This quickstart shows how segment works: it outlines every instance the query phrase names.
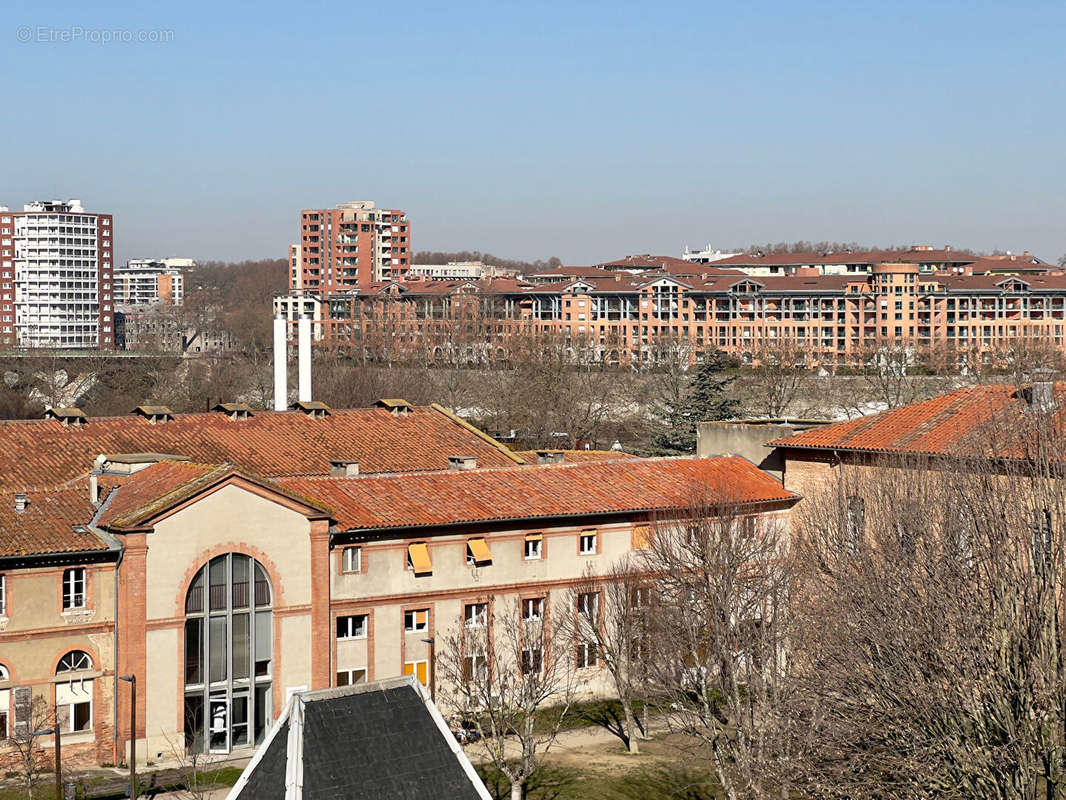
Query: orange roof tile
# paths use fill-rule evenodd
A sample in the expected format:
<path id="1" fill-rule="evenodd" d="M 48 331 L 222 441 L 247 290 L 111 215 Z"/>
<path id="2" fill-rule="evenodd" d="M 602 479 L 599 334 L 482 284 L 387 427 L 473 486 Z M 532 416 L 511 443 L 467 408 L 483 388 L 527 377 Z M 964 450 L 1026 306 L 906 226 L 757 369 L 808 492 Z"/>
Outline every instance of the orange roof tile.
<path id="1" fill-rule="evenodd" d="M 97 455 L 139 452 L 171 453 L 204 463 L 230 463 L 261 475 L 328 474 L 330 458 L 358 461 L 362 473 L 447 469 L 449 455 L 476 456 L 479 466 L 492 467 L 513 465 L 521 460 L 481 432 L 438 407 L 416 407 L 409 415 L 393 416 L 386 408 L 334 410 L 325 419 L 313 419 L 299 411 L 258 411 L 249 419 L 236 421 L 221 413 L 180 414 L 166 424 L 154 424 L 138 416 L 91 418 L 82 428 L 66 427 L 54 420 L 8 421 L 0 423 L 0 448 L 5 454 L 5 468 L 0 473 L 0 490 L 21 491 L 28 487 L 55 486 L 89 472 Z"/>
<path id="2" fill-rule="evenodd" d="M 1011 418 L 1019 419 L 1031 406 L 1014 385 L 988 384 L 961 390 L 918 403 L 839 423 L 811 429 L 792 436 L 771 441 L 767 445 L 788 448 L 924 455 L 948 455 L 973 454 L 975 445 L 983 445 L 974 438 L 993 425 L 1001 431 L 1010 429 Z M 1055 398 L 1059 409 L 1066 407 L 1066 384 L 1055 384 Z M 1066 421 L 1066 410 L 1058 413 L 1060 424 Z"/>
<path id="3" fill-rule="evenodd" d="M 286 477 L 276 480 L 280 485 L 329 509 L 333 519 L 345 529 L 407 528 L 506 519 L 529 519 L 629 512 L 651 512 L 689 507 L 695 501 L 716 500 L 742 504 L 796 501 L 798 496 L 784 489 L 781 483 L 740 457 L 703 459 L 682 458 L 599 461 L 528 468 L 457 471 L 346 478 L 316 477 Z"/>
<path id="4" fill-rule="evenodd" d="M 85 526 L 92 520 L 96 510 L 90 501 L 88 484 L 86 480 L 77 482 L 76 486 L 27 493 L 27 504 L 22 512 L 15 511 L 14 492 L 0 490 L 0 557 L 12 557 L 61 553 L 101 551 L 108 549 L 108 543 L 91 531 L 79 532 L 73 529 L 74 525 Z"/>

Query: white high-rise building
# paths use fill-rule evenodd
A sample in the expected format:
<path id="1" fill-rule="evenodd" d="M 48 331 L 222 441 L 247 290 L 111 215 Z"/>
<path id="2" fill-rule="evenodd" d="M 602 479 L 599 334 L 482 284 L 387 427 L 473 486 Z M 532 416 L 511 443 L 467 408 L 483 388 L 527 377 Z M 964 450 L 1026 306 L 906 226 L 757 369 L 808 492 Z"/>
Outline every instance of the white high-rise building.
<path id="1" fill-rule="evenodd" d="M 114 304 L 112 296 L 113 215 L 86 212 L 78 199 L 33 202 L 25 205 L 23 212 L 12 212 L 0 206 L 0 344 L 9 346 L 82 349 L 89 348 L 110 349 L 114 347 Z"/>
<path id="2" fill-rule="evenodd" d="M 123 266 L 117 266 L 114 270 L 114 299 L 119 306 L 141 306 L 159 303 L 167 305 L 182 305 L 184 296 L 184 278 L 182 270 L 194 267 L 196 263 L 190 259 L 178 258 L 166 259 L 131 259 Z"/>

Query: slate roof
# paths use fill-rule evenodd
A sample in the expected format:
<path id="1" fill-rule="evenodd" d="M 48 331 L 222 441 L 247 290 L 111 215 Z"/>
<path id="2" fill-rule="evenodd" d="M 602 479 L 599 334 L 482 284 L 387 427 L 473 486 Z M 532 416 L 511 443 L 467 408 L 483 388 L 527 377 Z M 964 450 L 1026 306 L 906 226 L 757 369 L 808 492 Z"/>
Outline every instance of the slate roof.
<path id="1" fill-rule="evenodd" d="M 287 798 L 314 800 L 439 800 L 490 800 L 489 794 L 437 710 L 415 678 L 408 676 L 352 686 L 294 694 L 226 800 L 281 800 Z"/>
<path id="2" fill-rule="evenodd" d="M 994 428 L 1000 443 L 996 448 L 996 455 L 1009 456 L 1009 438 L 1011 429 L 1024 433 L 1023 421 L 1031 406 L 1017 386 L 1002 384 L 990 384 L 960 390 L 924 401 L 847 421 L 807 430 L 798 434 L 769 442 L 768 446 L 805 450 L 823 450 L 910 455 L 971 455 L 988 442 L 980 440 L 983 433 L 987 440 Z M 1066 384 L 1056 383 L 1054 390 L 1057 411 L 1056 420 L 1061 427 L 1066 421 Z"/>
<path id="3" fill-rule="evenodd" d="M 0 491 L 60 485 L 91 470 L 96 455 L 141 452 L 157 452 L 183 456 L 200 463 L 229 463 L 261 475 L 328 474 L 331 458 L 358 461 L 362 473 L 447 469 L 449 456 L 460 454 L 476 457 L 480 467 L 506 466 L 521 462 L 500 444 L 439 406 L 421 406 L 404 416 L 395 416 L 383 408 L 334 410 L 325 418 L 315 419 L 299 411 L 258 411 L 249 419 L 234 421 L 222 412 L 182 414 L 163 424 L 154 424 L 137 415 L 89 419 L 82 427 L 66 427 L 54 419 L 0 422 L 0 452 L 4 453 L 4 469 L 0 471 Z"/>
<path id="4" fill-rule="evenodd" d="M 622 459 L 506 469 L 444 471 L 386 476 L 332 477 L 284 477 L 276 480 L 282 487 L 329 510 L 332 518 L 346 530 L 419 527 L 507 519 L 528 519 L 681 509 L 697 501 L 717 500 L 731 503 L 746 504 L 797 501 L 798 496 L 784 489 L 781 483 L 741 457 Z"/>

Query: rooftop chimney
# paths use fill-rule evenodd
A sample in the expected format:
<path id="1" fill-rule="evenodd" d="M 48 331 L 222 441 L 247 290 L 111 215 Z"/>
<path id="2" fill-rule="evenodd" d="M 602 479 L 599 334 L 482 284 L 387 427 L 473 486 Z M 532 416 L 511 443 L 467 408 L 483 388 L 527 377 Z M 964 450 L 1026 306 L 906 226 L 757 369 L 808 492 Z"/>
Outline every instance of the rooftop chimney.
<path id="1" fill-rule="evenodd" d="M 449 469 L 454 470 L 472 470 L 477 468 L 477 462 L 475 457 L 467 456 L 448 456 L 449 465 Z"/>
<path id="2" fill-rule="evenodd" d="M 301 315 L 298 324 L 298 400 L 302 402 L 310 402 L 312 398 L 311 369 L 311 319 L 305 315 Z"/>
<path id="3" fill-rule="evenodd" d="M 23 513 L 28 504 L 27 493 L 16 493 L 14 497 L 14 510 L 18 513 Z"/>
<path id="4" fill-rule="evenodd" d="M 1045 413 L 1053 410 L 1055 406 L 1054 395 L 1054 385 L 1053 380 L 1054 370 L 1047 368 L 1034 369 L 1030 403 L 1033 409 Z"/>
<path id="5" fill-rule="evenodd" d="M 274 344 L 274 411 L 286 411 L 288 401 L 287 396 L 287 352 L 286 321 L 280 314 L 275 317 L 273 325 Z"/>
<path id="6" fill-rule="evenodd" d="M 331 459 L 330 464 L 330 475 L 336 477 L 355 477 L 359 475 L 359 461 L 336 459 Z"/>
<path id="7" fill-rule="evenodd" d="M 562 451 L 540 450 L 536 452 L 537 464 L 542 465 L 556 464 L 564 462 L 564 454 Z"/>

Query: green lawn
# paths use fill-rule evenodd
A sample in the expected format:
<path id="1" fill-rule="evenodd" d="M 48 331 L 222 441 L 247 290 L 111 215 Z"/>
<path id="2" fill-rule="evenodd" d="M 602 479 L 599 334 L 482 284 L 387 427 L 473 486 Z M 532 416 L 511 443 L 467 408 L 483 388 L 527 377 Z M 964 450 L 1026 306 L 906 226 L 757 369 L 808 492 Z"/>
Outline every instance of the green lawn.
<path id="1" fill-rule="evenodd" d="M 561 767 L 549 764 L 542 769 L 527 788 L 526 800 L 718 800 L 721 796 L 710 773 L 679 764 L 646 764 L 634 764 L 632 769 L 606 775 L 582 772 L 574 768 Z M 495 768 L 483 765 L 477 768 L 491 794 L 498 800 L 508 800 L 510 796 L 509 782 Z"/>

